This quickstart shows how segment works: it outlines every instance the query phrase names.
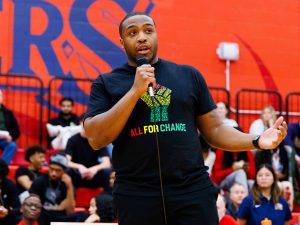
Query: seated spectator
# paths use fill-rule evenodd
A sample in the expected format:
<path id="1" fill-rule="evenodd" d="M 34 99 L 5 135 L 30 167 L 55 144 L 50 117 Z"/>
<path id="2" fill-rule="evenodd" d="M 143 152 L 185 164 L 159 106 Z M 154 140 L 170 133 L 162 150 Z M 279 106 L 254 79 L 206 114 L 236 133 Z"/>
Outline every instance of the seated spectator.
<path id="1" fill-rule="evenodd" d="M 75 187 L 83 187 L 96 188 L 102 186 L 106 192 L 111 193 L 111 189 L 109 186 L 109 177 L 111 170 L 111 165 L 109 156 L 106 148 L 101 149 L 97 151 L 93 150 L 88 141 L 86 137 L 84 129 L 82 129 L 80 133 L 76 134 L 69 139 L 66 148 L 65 152 L 67 156 L 69 169 L 68 168 L 67 173 L 71 176 L 73 183 Z"/>
<path id="2" fill-rule="evenodd" d="M 261 118 L 254 121 L 252 123 L 250 126 L 249 133 L 251 134 L 255 134 L 259 135 L 272 126 L 273 126 L 276 120 L 276 113 L 275 109 L 271 106 L 266 106 L 262 109 Z"/>
<path id="3" fill-rule="evenodd" d="M 44 174 L 37 178 L 32 184 L 29 192 L 37 194 L 40 198 L 43 206 L 43 208 L 39 222 L 40 225 L 48 225 L 52 222 L 82 222 L 84 219 L 80 213 L 74 213 L 75 203 L 74 193 L 72 181 L 70 177 L 65 173 L 67 167 L 68 161 L 65 155 L 61 154 L 55 154 L 50 157 L 49 168 L 48 174 Z"/>
<path id="4" fill-rule="evenodd" d="M 224 198 L 223 196 L 219 194 L 217 200 L 216 204 L 218 213 L 219 220 L 219 224 L 222 225 L 237 225 L 237 222 L 230 216 L 225 214 L 226 211 Z"/>
<path id="5" fill-rule="evenodd" d="M 85 221 L 86 223 L 103 222 L 115 222 L 116 218 L 116 216 L 113 205 L 113 200 L 112 196 L 104 193 L 96 197 L 91 199 L 89 210 L 90 215 Z"/>
<path id="6" fill-rule="evenodd" d="M 8 165 L 6 163 L 3 159 L 0 159 L 0 224 L 7 225 L 15 225 L 21 220 L 22 216 L 20 212 L 20 203 L 19 201 L 17 189 L 15 185 L 11 180 L 7 178 L 9 171 Z"/>
<path id="7" fill-rule="evenodd" d="M 229 199 L 226 213 L 232 217 L 236 220 L 237 218 L 239 207 L 243 200 L 246 196 L 246 192 L 244 186 L 238 183 L 234 183 L 229 190 Z"/>
<path id="8" fill-rule="evenodd" d="M 29 190 L 32 184 L 32 182 L 42 174 L 40 171 L 42 167 L 45 162 L 45 157 L 46 151 L 44 147 L 40 145 L 35 145 L 28 147 L 25 151 L 25 159 L 28 163 L 29 161 L 29 166 L 27 167 L 22 166 L 17 169 L 15 176 L 16 183 L 19 193 L 19 195 L 21 203 L 23 202 L 24 198 L 28 196 L 29 194 L 28 190 Z"/>
<path id="9" fill-rule="evenodd" d="M 288 130 L 287 135 L 283 142 L 285 146 L 286 146 L 290 149 L 287 151 L 291 152 L 293 151 L 296 153 L 295 158 L 298 165 L 299 167 L 300 165 L 300 121 L 297 123 L 292 123 L 288 124 Z"/>
<path id="10" fill-rule="evenodd" d="M 116 171 L 112 170 L 109 177 L 109 185 L 112 190 L 113 188 L 116 177 L 115 176 L 115 172 Z"/>
<path id="11" fill-rule="evenodd" d="M 267 151 L 257 151 L 255 155 L 255 163 L 257 168 L 262 164 L 267 164 L 272 165 L 272 167 L 276 175 L 277 180 L 279 181 L 278 184 L 280 188 L 282 195 L 288 203 L 291 211 L 293 208 L 294 197 L 294 193 L 292 185 L 292 183 L 288 181 L 289 169 L 289 165 L 288 154 L 282 142 L 278 147 L 279 148 Z"/>
<path id="12" fill-rule="evenodd" d="M 23 218 L 18 225 L 38 225 L 38 219 L 41 213 L 42 207 L 42 205 L 39 196 L 38 196 L 34 194 L 31 194 L 25 198 L 21 206 L 21 211 L 23 215 Z"/>
<path id="13" fill-rule="evenodd" d="M 229 111 L 227 105 L 223 102 L 222 101 L 215 104 L 217 105 L 217 109 L 216 111 L 219 116 L 223 121 L 224 124 L 230 126 L 234 127 L 238 127 L 238 125 L 236 121 L 232 119 L 229 119 L 228 117 L 228 113 Z"/>
<path id="14" fill-rule="evenodd" d="M 60 101 L 61 110 L 58 117 L 56 118 L 51 119 L 46 125 L 49 137 L 50 137 L 49 141 L 54 149 L 60 150 L 64 150 L 66 146 L 68 139 L 73 135 L 79 132 L 82 128 L 79 124 L 79 117 L 76 115 L 72 113 L 72 111 L 74 103 L 73 99 L 67 97 L 63 97 Z"/>
<path id="15" fill-rule="evenodd" d="M 12 111 L 6 108 L 3 104 L 3 94 L 1 90 L 0 91 L 0 147 L 3 151 L 2 155 L 2 159 L 8 164 L 10 164 L 17 150 L 17 145 L 15 142 L 16 140 L 20 135 L 19 127 L 16 119 Z"/>
<path id="16" fill-rule="evenodd" d="M 272 221 L 272 225 L 287 225 L 289 220 L 292 218 L 290 210 L 286 201 L 280 196 L 280 192 L 279 188 L 277 184 L 277 179 L 274 171 L 270 165 L 266 164 L 261 164 L 257 171 L 255 182 L 252 189 L 252 194 L 245 198 L 240 206 L 238 214 L 238 223 L 241 225 L 251 224 L 254 225 L 261 225 L 261 221 L 266 218 Z"/>
<path id="17" fill-rule="evenodd" d="M 216 149 L 216 159 L 213 168 L 211 177 L 213 181 L 223 189 L 229 190 L 234 183 L 238 183 L 243 185 L 245 187 L 246 195 L 248 195 L 248 186 L 251 186 L 251 180 L 253 180 L 255 176 L 255 167 L 254 156 L 250 151 L 238 152 L 222 151 L 224 150 Z"/>
<path id="18" fill-rule="evenodd" d="M 209 167 L 208 168 L 208 172 L 210 176 L 213 166 L 215 162 L 216 155 L 214 151 L 213 151 L 211 147 L 204 139 L 201 135 L 199 137 L 202 149 L 201 150 L 204 161 L 205 166 Z"/>

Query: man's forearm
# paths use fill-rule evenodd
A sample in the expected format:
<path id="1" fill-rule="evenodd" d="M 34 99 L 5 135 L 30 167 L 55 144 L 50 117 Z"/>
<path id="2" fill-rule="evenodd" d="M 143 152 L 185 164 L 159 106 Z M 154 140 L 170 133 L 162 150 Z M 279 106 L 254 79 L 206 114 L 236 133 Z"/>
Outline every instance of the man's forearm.
<path id="1" fill-rule="evenodd" d="M 213 130 L 211 135 L 210 136 L 210 137 L 214 137 L 207 140 L 212 146 L 226 150 L 231 151 L 243 151 L 248 150 L 255 149 L 252 143 L 253 138 L 257 135 L 255 135 L 242 133 L 235 129 L 235 128 L 225 125 L 221 125 Z"/>

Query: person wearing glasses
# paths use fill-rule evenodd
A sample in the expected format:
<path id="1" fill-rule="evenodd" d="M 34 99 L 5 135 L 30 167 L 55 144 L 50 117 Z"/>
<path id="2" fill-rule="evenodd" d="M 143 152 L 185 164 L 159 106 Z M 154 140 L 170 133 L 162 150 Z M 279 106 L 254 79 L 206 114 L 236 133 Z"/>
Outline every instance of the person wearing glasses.
<path id="1" fill-rule="evenodd" d="M 42 207 L 41 201 L 38 195 L 32 194 L 29 195 L 29 196 L 25 198 L 21 207 L 20 211 L 21 211 L 23 215 L 23 219 L 17 224 L 19 225 L 38 225 L 38 219 L 41 213 Z"/>

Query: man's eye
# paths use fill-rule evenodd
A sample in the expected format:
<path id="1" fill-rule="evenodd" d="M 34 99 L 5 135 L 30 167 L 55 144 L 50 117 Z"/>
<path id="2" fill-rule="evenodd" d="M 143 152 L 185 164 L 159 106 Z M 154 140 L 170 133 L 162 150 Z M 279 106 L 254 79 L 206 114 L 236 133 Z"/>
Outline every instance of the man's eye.
<path id="1" fill-rule="evenodd" d="M 134 36 L 136 33 L 136 31 L 130 31 L 129 34 L 130 36 Z"/>
<path id="2" fill-rule="evenodd" d="M 152 33 L 153 32 L 152 29 L 148 29 L 147 28 L 146 33 Z"/>

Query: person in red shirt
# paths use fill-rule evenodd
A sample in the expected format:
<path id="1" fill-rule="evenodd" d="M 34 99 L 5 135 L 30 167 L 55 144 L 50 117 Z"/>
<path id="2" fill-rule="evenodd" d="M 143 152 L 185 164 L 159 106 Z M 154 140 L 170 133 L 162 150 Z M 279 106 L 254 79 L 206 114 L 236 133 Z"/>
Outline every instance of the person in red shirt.
<path id="1" fill-rule="evenodd" d="M 212 170 L 212 174 L 211 179 L 218 185 L 223 189 L 229 190 L 234 183 L 239 183 L 245 187 L 246 195 L 248 195 L 248 185 L 252 183 L 247 180 L 254 180 L 255 176 L 255 162 L 253 154 L 249 151 L 239 152 L 222 151 L 224 150 L 216 149 L 216 157 L 214 165 Z M 239 128 L 235 128 L 239 130 Z"/>
<path id="2" fill-rule="evenodd" d="M 21 211 L 23 215 L 23 218 L 18 225 L 38 225 L 38 223 L 37 221 L 40 215 L 42 208 L 41 200 L 40 200 L 39 196 L 34 194 L 30 194 L 24 201 L 21 207 Z"/>

